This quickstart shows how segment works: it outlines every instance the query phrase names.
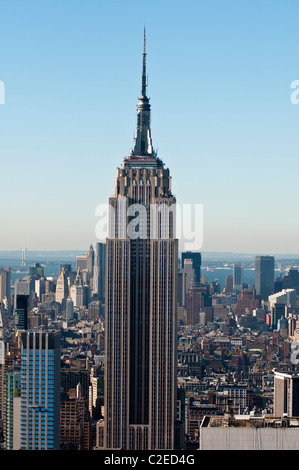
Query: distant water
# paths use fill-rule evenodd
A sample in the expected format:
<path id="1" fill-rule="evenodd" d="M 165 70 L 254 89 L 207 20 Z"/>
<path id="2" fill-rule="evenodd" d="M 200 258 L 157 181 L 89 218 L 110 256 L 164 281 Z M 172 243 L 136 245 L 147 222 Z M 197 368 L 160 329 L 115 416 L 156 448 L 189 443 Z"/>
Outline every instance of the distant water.
<path id="1" fill-rule="evenodd" d="M 33 252 L 26 249 L 26 265 L 22 267 L 22 251 L 0 251 L 0 267 L 8 266 L 12 268 L 11 277 L 11 283 L 14 284 L 15 280 L 29 274 L 29 268 L 35 263 L 40 263 L 44 268 L 45 277 L 58 277 L 60 264 L 71 264 L 73 269 L 76 270 L 76 257 L 86 252 L 88 250 L 43 251 Z M 205 277 L 205 281 L 210 283 L 217 280 L 221 286 L 221 290 L 225 287 L 226 277 L 233 274 L 233 270 L 231 262 L 227 267 L 223 267 L 224 253 L 221 257 L 211 259 L 209 271 L 206 265 L 203 264 L 201 271 Z M 248 257 L 247 264 L 243 269 L 243 282 L 251 286 L 254 284 L 254 266 L 252 257 Z M 298 257 L 297 260 L 293 260 L 291 264 L 295 266 L 295 261 L 299 264 Z M 276 269 L 275 278 L 280 274 Z M 209 262 L 206 255 L 204 261 Z M 227 254 L 227 260 L 232 257 Z"/>
<path id="2" fill-rule="evenodd" d="M 226 278 L 229 274 L 233 276 L 233 268 L 215 268 L 211 271 L 207 270 L 205 267 L 201 267 L 201 272 L 204 276 L 206 282 L 210 283 L 216 281 L 220 282 L 221 290 L 225 288 Z M 243 282 L 249 285 L 250 288 L 254 283 L 254 277 L 255 273 L 254 269 L 243 269 Z"/>
<path id="3" fill-rule="evenodd" d="M 73 270 L 76 270 L 76 256 L 84 253 L 88 250 L 83 251 L 68 251 L 46 252 L 41 252 L 33 253 L 29 251 L 26 251 L 26 258 L 25 265 L 22 267 L 22 255 L 21 251 L 3 252 L 0 251 L 0 267 L 5 267 L 7 266 L 11 268 L 11 284 L 14 285 L 16 279 L 20 279 L 29 274 L 30 266 L 33 266 L 33 264 L 38 263 L 44 267 L 44 273 L 45 277 L 58 277 L 59 273 L 60 264 L 71 264 Z"/>
<path id="4" fill-rule="evenodd" d="M 205 277 L 205 281 L 209 283 L 216 281 L 220 283 L 222 291 L 225 286 L 226 282 L 226 278 L 229 274 L 233 276 L 233 268 L 212 268 L 211 271 L 206 269 L 206 267 L 202 267 L 201 272 Z M 253 286 L 255 282 L 255 272 L 254 268 L 246 269 L 245 267 L 243 270 L 243 283 L 248 284 L 249 288 Z M 279 275 L 279 271 L 278 268 L 275 272 L 274 276 L 276 279 Z"/>

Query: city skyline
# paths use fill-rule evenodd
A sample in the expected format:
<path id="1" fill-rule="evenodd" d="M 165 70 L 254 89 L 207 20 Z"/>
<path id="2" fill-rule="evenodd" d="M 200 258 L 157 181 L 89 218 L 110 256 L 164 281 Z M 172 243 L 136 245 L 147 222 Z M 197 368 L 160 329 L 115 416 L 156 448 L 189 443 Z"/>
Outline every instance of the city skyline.
<path id="1" fill-rule="evenodd" d="M 111 196 L 110 182 L 114 177 L 114 169 L 129 152 L 133 144 L 140 71 L 139 59 L 144 25 L 147 31 L 149 94 L 153 106 L 152 129 L 153 144 L 166 166 L 171 166 L 176 198 L 182 203 L 196 202 L 204 205 L 203 251 L 224 251 L 261 254 L 297 253 L 298 224 L 296 220 L 296 182 L 298 146 L 297 141 L 299 110 L 291 101 L 291 83 L 299 77 L 296 65 L 296 45 L 298 37 L 296 18 L 297 5 L 291 1 L 279 5 L 256 1 L 240 5 L 236 1 L 203 3 L 198 1 L 151 3 L 131 1 L 125 5 L 117 1 L 107 4 L 91 1 L 88 8 L 79 2 L 70 10 L 68 3 L 27 1 L 25 6 L 18 0 L 3 5 L 3 26 L 0 37 L 3 48 L 0 55 L 0 79 L 5 85 L 5 104 L 0 106 L 0 151 L 4 178 L 2 188 L 6 203 L 1 206 L 0 217 L 5 227 L 0 236 L 1 250 L 18 250 L 25 246 L 32 251 L 46 250 L 81 249 L 95 242 L 96 207 Z M 181 163 L 188 161 L 188 172 Z"/>
<path id="2" fill-rule="evenodd" d="M 241 4 L 236 0 L 187 1 L 184 5 L 179 0 L 147 3 L 142 0 L 119 1 L 90 0 L 86 5 L 78 0 L 45 0 L 41 6 L 39 0 L 13 0 L 3 6 L 4 23 L 0 35 L 8 49 L 0 51 L 0 120 L 3 113 L 0 143 L 2 162 L 2 191 L 0 248 L 0 302 L 0 450 L 100 451 L 104 463 L 194 464 L 199 450 L 252 449 L 294 450 L 299 447 L 299 423 L 295 413 L 299 406 L 299 255 L 297 249 L 299 226 L 296 216 L 298 156 L 296 152 L 296 106 L 299 102 L 299 89 L 294 58 L 297 30 L 293 0 L 288 0 L 287 7 L 262 0 Z M 1 61 L 6 72 L 1 77 Z"/>

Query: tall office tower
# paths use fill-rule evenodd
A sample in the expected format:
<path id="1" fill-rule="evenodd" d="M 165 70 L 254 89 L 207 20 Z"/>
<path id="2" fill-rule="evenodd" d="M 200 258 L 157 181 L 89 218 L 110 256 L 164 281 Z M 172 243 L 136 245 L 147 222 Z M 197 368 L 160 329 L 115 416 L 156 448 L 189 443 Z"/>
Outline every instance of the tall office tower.
<path id="1" fill-rule="evenodd" d="M 18 350 L 13 348 L 13 343 L 9 342 L 4 342 L 4 340 L 0 340 L 0 428 L 1 432 L 5 437 L 6 415 L 6 385 L 7 373 L 10 367 L 12 367 L 17 356 Z"/>
<path id="2" fill-rule="evenodd" d="M 255 286 L 256 294 L 263 300 L 268 300 L 268 297 L 274 293 L 274 256 L 255 256 Z"/>
<path id="3" fill-rule="evenodd" d="M 285 280 L 280 277 L 277 277 L 274 281 L 274 294 L 283 290 L 283 282 Z"/>
<path id="4" fill-rule="evenodd" d="M 25 276 L 21 279 L 17 279 L 15 280 L 14 291 L 14 308 L 16 308 L 16 300 L 19 294 L 20 295 L 28 295 L 29 297 L 29 311 L 32 307 L 32 304 L 33 294 L 35 290 L 35 279 L 29 276 Z"/>
<path id="5" fill-rule="evenodd" d="M 68 297 L 66 301 L 66 320 L 73 320 L 74 316 L 74 306 L 73 301 L 71 297 Z"/>
<path id="6" fill-rule="evenodd" d="M 73 306 L 78 307 L 82 307 L 84 304 L 84 297 L 83 286 L 81 276 L 78 268 L 78 270 L 77 275 L 74 284 L 71 286 L 70 291 L 70 296 L 73 302 Z"/>
<path id="7" fill-rule="evenodd" d="M 233 266 L 233 289 L 235 293 L 241 293 L 243 288 L 243 267 L 241 263 L 234 263 Z"/>
<path id="8" fill-rule="evenodd" d="M 186 304 L 186 284 L 187 274 L 184 272 L 178 272 L 178 303 L 179 307 L 184 307 Z"/>
<path id="9" fill-rule="evenodd" d="M 89 399 L 89 408 L 90 416 L 97 419 L 101 418 L 101 409 L 104 404 L 104 381 L 103 370 L 102 365 L 91 366 L 90 376 Z"/>
<path id="10" fill-rule="evenodd" d="M 21 355 L 21 449 L 28 450 L 59 450 L 60 446 L 60 331 L 20 331 L 19 336 Z"/>
<path id="11" fill-rule="evenodd" d="M 69 288 L 74 282 L 74 280 L 76 276 L 76 271 L 73 271 L 72 266 L 72 264 L 66 263 L 62 264 L 60 264 L 59 271 L 59 275 L 60 275 L 62 270 L 64 270 L 65 275 L 67 278 Z"/>
<path id="12" fill-rule="evenodd" d="M 188 290 L 187 295 L 187 302 L 186 323 L 187 325 L 194 326 L 200 323 L 205 324 L 213 321 L 213 316 L 214 310 L 212 304 L 212 297 L 207 286 L 193 286 Z"/>
<path id="13" fill-rule="evenodd" d="M 21 418 L 20 414 L 21 406 L 21 372 L 19 367 L 15 365 L 16 366 L 11 366 L 6 374 L 5 415 L 5 450 L 20 450 L 21 445 L 20 442 L 20 436 Z"/>
<path id="14" fill-rule="evenodd" d="M 87 253 L 85 253 L 85 254 L 77 256 L 76 259 L 76 270 L 83 271 L 81 270 L 87 269 Z"/>
<path id="15" fill-rule="evenodd" d="M 72 269 L 72 265 L 67 263 L 68 264 L 65 263 L 61 264 L 60 265 L 59 270 L 59 274 L 60 274 L 62 270 L 63 270 L 66 276 L 66 277 L 70 277 L 73 272 Z"/>
<path id="16" fill-rule="evenodd" d="M 29 295 L 27 295 L 17 294 L 16 296 L 15 303 L 16 307 L 14 310 L 15 327 L 19 330 L 26 330 L 28 327 L 29 304 Z"/>
<path id="17" fill-rule="evenodd" d="M 274 371 L 274 408 L 273 413 L 274 417 L 281 417 L 285 416 L 292 417 L 299 417 L 299 375 L 296 373 L 285 373 Z"/>
<path id="18" fill-rule="evenodd" d="M 285 277 L 283 279 L 283 288 L 286 289 L 296 289 L 297 295 L 299 295 L 299 272 L 297 269 L 293 268 L 289 268 L 286 273 Z"/>
<path id="19" fill-rule="evenodd" d="M 90 247 L 87 253 L 86 258 L 86 268 L 89 272 L 92 276 L 93 275 L 94 261 L 95 255 L 94 250 L 92 245 L 90 245 Z"/>
<path id="20" fill-rule="evenodd" d="M 11 307 L 11 271 L 9 267 L 4 267 L 6 268 L 0 269 L 0 302 L 4 304 L 6 308 L 10 311 Z"/>
<path id="21" fill-rule="evenodd" d="M 44 270 L 43 266 L 40 265 L 40 263 L 35 263 L 34 265 L 30 267 L 30 276 L 38 278 L 40 278 L 44 277 Z"/>
<path id="22" fill-rule="evenodd" d="M 185 264 L 185 260 L 191 260 L 192 262 L 192 267 L 194 270 L 194 284 L 198 286 L 201 282 L 201 253 L 199 252 L 192 252 L 188 251 L 190 252 L 182 252 L 182 269 L 184 269 Z"/>
<path id="23" fill-rule="evenodd" d="M 97 296 L 100 301 L 104 303 L 105 293 L 105 259 L 106 245 L 103 243 L 97 242 L 95 246 L 95 256 L 93 276 L 93 295 Z"/>
<path id="24" fill-rule="evenodd" d="M 43 293 L 44 295 L 46 291 L 46 280 L 45 278 L 35 279 L 35 292 L 37 297 L 40 302 L 42 298 Z"/>
<path id="25" fill-rule="evenodd" d="M 57 280 L 55 298 L 56 302 L 60 303 L 64 305 L 68 296 L 69 292 L 68 281 L 63 268 Z"/>
<path id="26" fill-rule="evenodd" d="M 277 329 L 277 326 L 280 319 L 286 317 L 286 313 L 287 309 L 285 304 L 283 303 L 275 303 L 270 309 L 270 327 L 273 329 Z"/>
<path id="27" fill-rule="evenodd" d="M 109 224 L 110 232 L 106 242 L 105 349 L 105 409 L 104 448 L 109 449 L 173 449 L 176 412 L 176 349 L 178 244 L 174 232 L 174 215 L 172 211 L 175 199 L 171 192 L 171 180 L 169 171 L 158 157 L 152 146 L 150 120 L 150 106 L 146 91 L 146 56 L 144 39 L 142 82 L 142 93 L 137 105 L 137 130 L 133 148 L 129 157 L 124 158 L 122 168 L 118 168 L 115 183 L 115 196 L 109 200 L 110 208 Z"/>
<path id="28" fill-rule="evenodd" d="M 233 277 L 232 275 L 228 275 L 226 278 L 225 285 L 225 293 L 232 293 L 233 291 Z"/>
<path id="29" fill-rule="evenodd" d="M 185 274 L 186 279 L 185 280 L 185 295 L 190 288 L 195 285 L 195 274 L 192 260 L 188 259 L 185 259 L 184 262 L 184 266 L 182 270 L 182 273 Z"/>

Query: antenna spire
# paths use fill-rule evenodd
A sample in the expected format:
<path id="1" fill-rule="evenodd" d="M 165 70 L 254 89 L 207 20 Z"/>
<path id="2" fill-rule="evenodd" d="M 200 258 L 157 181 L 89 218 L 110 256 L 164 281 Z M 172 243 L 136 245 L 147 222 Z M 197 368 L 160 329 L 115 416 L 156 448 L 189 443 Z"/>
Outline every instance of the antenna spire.
<path id="1" fill-rule="evenodd" d="M 147 78 L 146 73 L 146 37 L 145 26 L 144 29 L 144 47 L 143 58 L 143 62 L 142 81 L 142 85 L 141 96 L 145 97 L 146 95 Z"/>
<path id="2" fill-rule="evenodd" d="M 142 81 L 141 96 L 138 101 L 137 110 L 137 124 L 136 135 L 134 139 L 134 144 L 133 148 L 130 152 L 130 155 L 139 156 L 151 156 L 155 157 L 156 154 L 152 146 L 151 131 L 151 113 L 150 108 L 149 99 L 146 94 L 147 81 L 146 66 L 146 40 L 145 27 L 144 29 L 144 40 L 142 77 Z"/>

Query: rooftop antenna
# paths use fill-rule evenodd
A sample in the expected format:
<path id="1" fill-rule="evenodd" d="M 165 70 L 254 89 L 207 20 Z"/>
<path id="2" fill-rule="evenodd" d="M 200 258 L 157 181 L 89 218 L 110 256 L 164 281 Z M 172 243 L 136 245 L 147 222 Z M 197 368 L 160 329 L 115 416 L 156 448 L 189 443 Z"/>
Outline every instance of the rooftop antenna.
<path id="1" fill-rule="evenodd" d="M 146 70 L 146 35 L 145 26 L 144 29 L 144 44 L 143 59 L 143 63 L 142 82 L 142 96 L 146 96 L 147 77 Z"/>

